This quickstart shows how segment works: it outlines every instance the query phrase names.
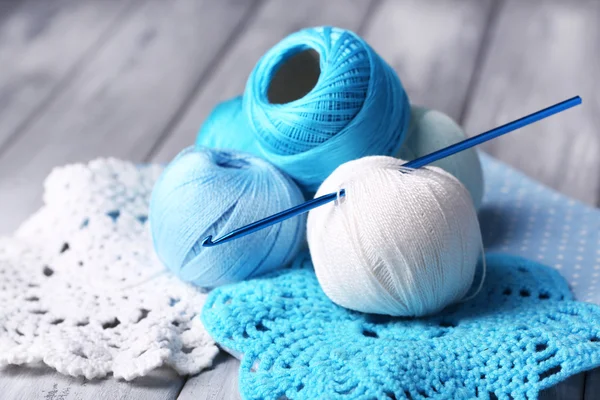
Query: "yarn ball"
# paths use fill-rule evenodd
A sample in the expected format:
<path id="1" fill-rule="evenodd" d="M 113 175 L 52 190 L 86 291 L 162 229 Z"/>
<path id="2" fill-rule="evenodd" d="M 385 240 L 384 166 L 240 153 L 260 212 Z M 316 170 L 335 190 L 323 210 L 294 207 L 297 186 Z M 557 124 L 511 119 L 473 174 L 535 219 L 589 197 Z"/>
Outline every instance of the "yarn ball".
<path id="1" fill-rule="evenodd" d="M 421 316 L 434 313 L 464 298 L 473 282 L 479 255 L 482 249 L 482 240 L 475 208 L 468 191 L 454 176 L 437 167 L 426 167 L 414 170 L 402 170 L 403 161 L 392 157 L 372 156 L 349 162 L 339 167 L 321 185 L 316 196 L 345 189 L 345 195 L 333 203 L 311 210 L 308 217 L 308 242 L 317 278 L 327 296 L 338 305 L 357 311 L 396 316 Z"/>
<path id="2" fill-rule="evenodd" d="M 231 117 L 225 109 L 215 110 L 202 128 L 196 144 L 212 146 L 216 142 L 221 148 L 231 148 L 256 153 L 250 135 L 255 139 L 260 155 L 291 176 L 306 193 L 314 193 L 323 180 L 337 167 L 345 162 L 368 155 L 392 155 L 397 152 L 408 128 L 410 113 L 408 98 L 398 77 L 391 67 L 382 60 L 366 42 L 353 32 L 333 27 L 320 27 L 302 30 L 292 34 L 271 48 L 258 62 L 249 77 L 243 97 L 243 118 Z M 218 139 L 212 138 L 226 130 L 227 134 Z M 225 126 L 223 129 L 213 129 L 211 125 Z M 235 101 L 228 106 L 235 107 Z"/>
<path id="3" fill-rule="evenodd" d="M 209 288 L 254 277 L 283 266 L 292 260 L 304 239 L 305 221 L 302 217 L 294 218 L 235 240 L 212 247 L 202 247 L 202 240 L 211 234 L 215 239 L 226 233 L 303 202 L 303 197 L 299 189 L 292 180 L 266 161 L 248 154 L 210 149 L 190 147 L 182 151 L 165 169 L 154 186 L 150 203 L 149 219 L 154 247 L 159 258 L 170 270 L 183 280 L 205 288 Z"/>
<path id="4" fill-rule="evenodd" d="M 208 147 L 218 149 L 228 149 L 246 152 L 258 156 L 262 155 L 242 107 L 242 96 L 238 96 L 229 100 L 219 103 L 211 112 L 202 125 L 197 135 L 195 143 L 196 147 Z"/>
<path id="5" fill-rule="evenodd" d="M 411 111 L 411 120 L 407 135 L 403 145 L 396 157 L 409 161 L 431 153 L 463 140 L 467 138 L 466 134 L 456 122 L 442 112 L 413 105 Z M 463 151 L 430 164 L 432 166 L 437 166 L 452 174 L 464 184 L 470 193 L 476 208 L 479 209 L 482 200 L 484 188 L 482 167 L 476 149 L 472 148 Z"/>

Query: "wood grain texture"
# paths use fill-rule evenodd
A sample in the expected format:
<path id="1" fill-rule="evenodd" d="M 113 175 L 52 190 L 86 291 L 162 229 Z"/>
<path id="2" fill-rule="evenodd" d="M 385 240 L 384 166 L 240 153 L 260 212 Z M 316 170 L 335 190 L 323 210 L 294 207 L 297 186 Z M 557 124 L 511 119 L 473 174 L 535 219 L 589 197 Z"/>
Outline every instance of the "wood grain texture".
<path id="1" fill-rule="evenodd" d="M 248 76 L 260 57 L 275 44 L 289 34 L 303 28 L 327 24 L 358 31 L 368 12 L 371 2 L 356 0 L 349 2 L 345 0 L 335 0 L 331 1 L 313 0 L 288 2 L 273 0 L 263 4 L 247 27 L 216 67 L 205 85 L 191 104 L 187 111 L 165 142 L 152 157 L 153 160 L 168 161 L 181 150 L 193 143 L 198 129 L 215 105 L 222 101 L 238 95 L 243 92 Z"/>
<path id="2" fill-rule="evenodd" d="M 24 1 L 3 2 L 0 6 L 0 64 L 3 68 L 0 77 L 0 146 L 21 130 L 39 110 L 43 108 L 60 89 L 65 80 L 105 38 L 107 32 L 115 28 L 129 10 L 134 0 L 110 0 L 101 2 L 89 0 L 57 0 L 49 1 L 28 0 Z"/>
<path id="3" fill-rule="evenodd" d="M 538 398 L 540 400 L 579 400 L 583 399 L 583 392 L 585 377 L 585 373 L 580 373 L 570 377 L 564 381 L 556 385 L 541 392 Z"/>
<path id="4" fill-rule="evenodd" d="M 240 397 L 238 386 L 238 373 L 240 362 L 236 359 L 222 352 L 218 356 L 212 369 L 195 376 L 189 378 L 186 383 L 177 400 L 238 400 Z"/>
<path id="5" fill-rule="evenodd" d="M 486 49 L 487 56 L 483 64 L 463 123 L 470 134 L 475 134 L 578 94 L 583 97 L 583 105 L 488 143 L 482 146 L 489 153 L 563 193 L 593 205 L 597 203 L 600 187 L 600 102 L 598 72 L 600 68 L 600 54 L 598 50 L 600 1 L 575 1 L 571 2 L 539 0 L 535 1 L 507 0 L 501 10 L 497 26 Z"/>
<path id="6" fill-rule="evenodd" d="M 600 367 L 594 370 L 587 373 L 585 381 L 585 389 L 584 400 L 600 400 Z"/>
<path id="7" fill-rule="evenodd" d="M 443 111 L 455 119 L 459 118 L 478 56 L 480 48 L 493 8 L 493 1 L 468 0 L 434 1 L 410 0 L 401 1 L 387 0 L 375 11 L 364 32 L 364 37 L 381 56 L 396 70 L 406 89 L 411 103 L 418 104 Z"/>
<path id="8" fill-rule="evenodd" d="M 0 398 L 7 400 L 75 400 L 98 399 L 133 399 L 156 400 L 175 399 L 183 384 L 183 379 L 172 370 L 166 368 L 157 370 L 148 375 L 130 382 L 112 379 L 94 380 L 90 381 L 83 378 L 75 378 L 63 375 L 45 366 L 36 367 L 8 367 L 0 370 Z"/>
<path id="9" fill-rule="evenodd" d="M 2 215 L 0 234 L 8 232 L 41 204 L 42 182 L 53 166 L 109 155 L 136 161 L 142 160 L 194 91 L 197 84 L 231 38 L 237 34 L 237 28 L 255 3 L 232 0 L 216 1 L 174 0 L 168 2 L 150 1 L 137 8 L 128 19 L 121 24 L 110 39 L 72 78 L 60 94 L 13 143 L 0 154 L 0 209 L 11 211 Z"/>

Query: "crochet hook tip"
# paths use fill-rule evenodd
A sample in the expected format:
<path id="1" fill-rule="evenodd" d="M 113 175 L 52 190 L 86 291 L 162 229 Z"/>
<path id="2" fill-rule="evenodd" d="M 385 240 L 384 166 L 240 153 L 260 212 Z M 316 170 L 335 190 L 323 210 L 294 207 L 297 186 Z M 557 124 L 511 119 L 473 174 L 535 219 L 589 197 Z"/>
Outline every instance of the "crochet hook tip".
<path id="1" fill-rule="evenodd" d="M 208 235 L 210 236 L 205 237 L 202 242 L 202 247 L 211 247 L 215 245 L 215 244 L 212 240 L 212 235 Z"/>

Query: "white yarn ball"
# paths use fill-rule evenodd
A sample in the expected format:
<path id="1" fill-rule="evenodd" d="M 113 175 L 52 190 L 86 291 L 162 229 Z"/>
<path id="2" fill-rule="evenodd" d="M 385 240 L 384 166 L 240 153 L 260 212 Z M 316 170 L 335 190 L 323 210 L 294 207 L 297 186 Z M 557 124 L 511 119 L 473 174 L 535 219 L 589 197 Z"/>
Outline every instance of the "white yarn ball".
<path id="1" fill-rule="evenodd" d="M 437 167 L 425 167 L 405 173 L 401 172 L 403 161 L 392 157 L 374 156 L 351 161 L 340 166 L 322 183 L 315 197 L 345 189 L 345 196 L 336 201 L 310 211 L 308 218 L 308 241 L 316 275 L 326 295 L 338 305 L 357 311 L 398 316 L 420 316 L 434 313 L 463 298 L 471 287 L 482 246 L 481 234 L 475 208 L 469 192 L 454 176 Z"/>

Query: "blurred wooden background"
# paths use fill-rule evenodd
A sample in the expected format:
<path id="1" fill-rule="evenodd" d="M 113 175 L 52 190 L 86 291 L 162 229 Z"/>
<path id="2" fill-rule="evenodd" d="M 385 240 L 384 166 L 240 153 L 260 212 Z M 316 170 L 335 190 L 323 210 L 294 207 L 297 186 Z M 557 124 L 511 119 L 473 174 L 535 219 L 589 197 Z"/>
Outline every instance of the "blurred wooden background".
<path id="1" fill-rule="evenodd" d="M 215 104 L 242 92 L 248 74 L 260 56 L 284 36 L 303 27 L 327 24 L 351 29 L 362 35 L 399 73 L 412 102 L 445 111 L 473 135 L 579 93 L 585 105 L 482 146 L 484 150 L 561 192 L 595 206 L 600 206 L 600 0 L 305 0 L 301 1 L 269 0 L 0 0 L 0 234 L 8 234 L 41 205 L 42 181 L 54 166 L 109 156 L 141 162 L 167 161 L 193 141 L 198 128 Z M 221 354 L 214 370 L 186 379 L 164 369 L 132 383 L 111 380 L 90 381 L 65 377 L 45 368 L 7 368 L 0 371 L 0 399 L 34 399 L 67 400 L 101 398 L 170 399 L 237 399 L 237 361 Z M 600 399 L 600 370 L 575 376 L 542 394 L 545 399 Z"/>

